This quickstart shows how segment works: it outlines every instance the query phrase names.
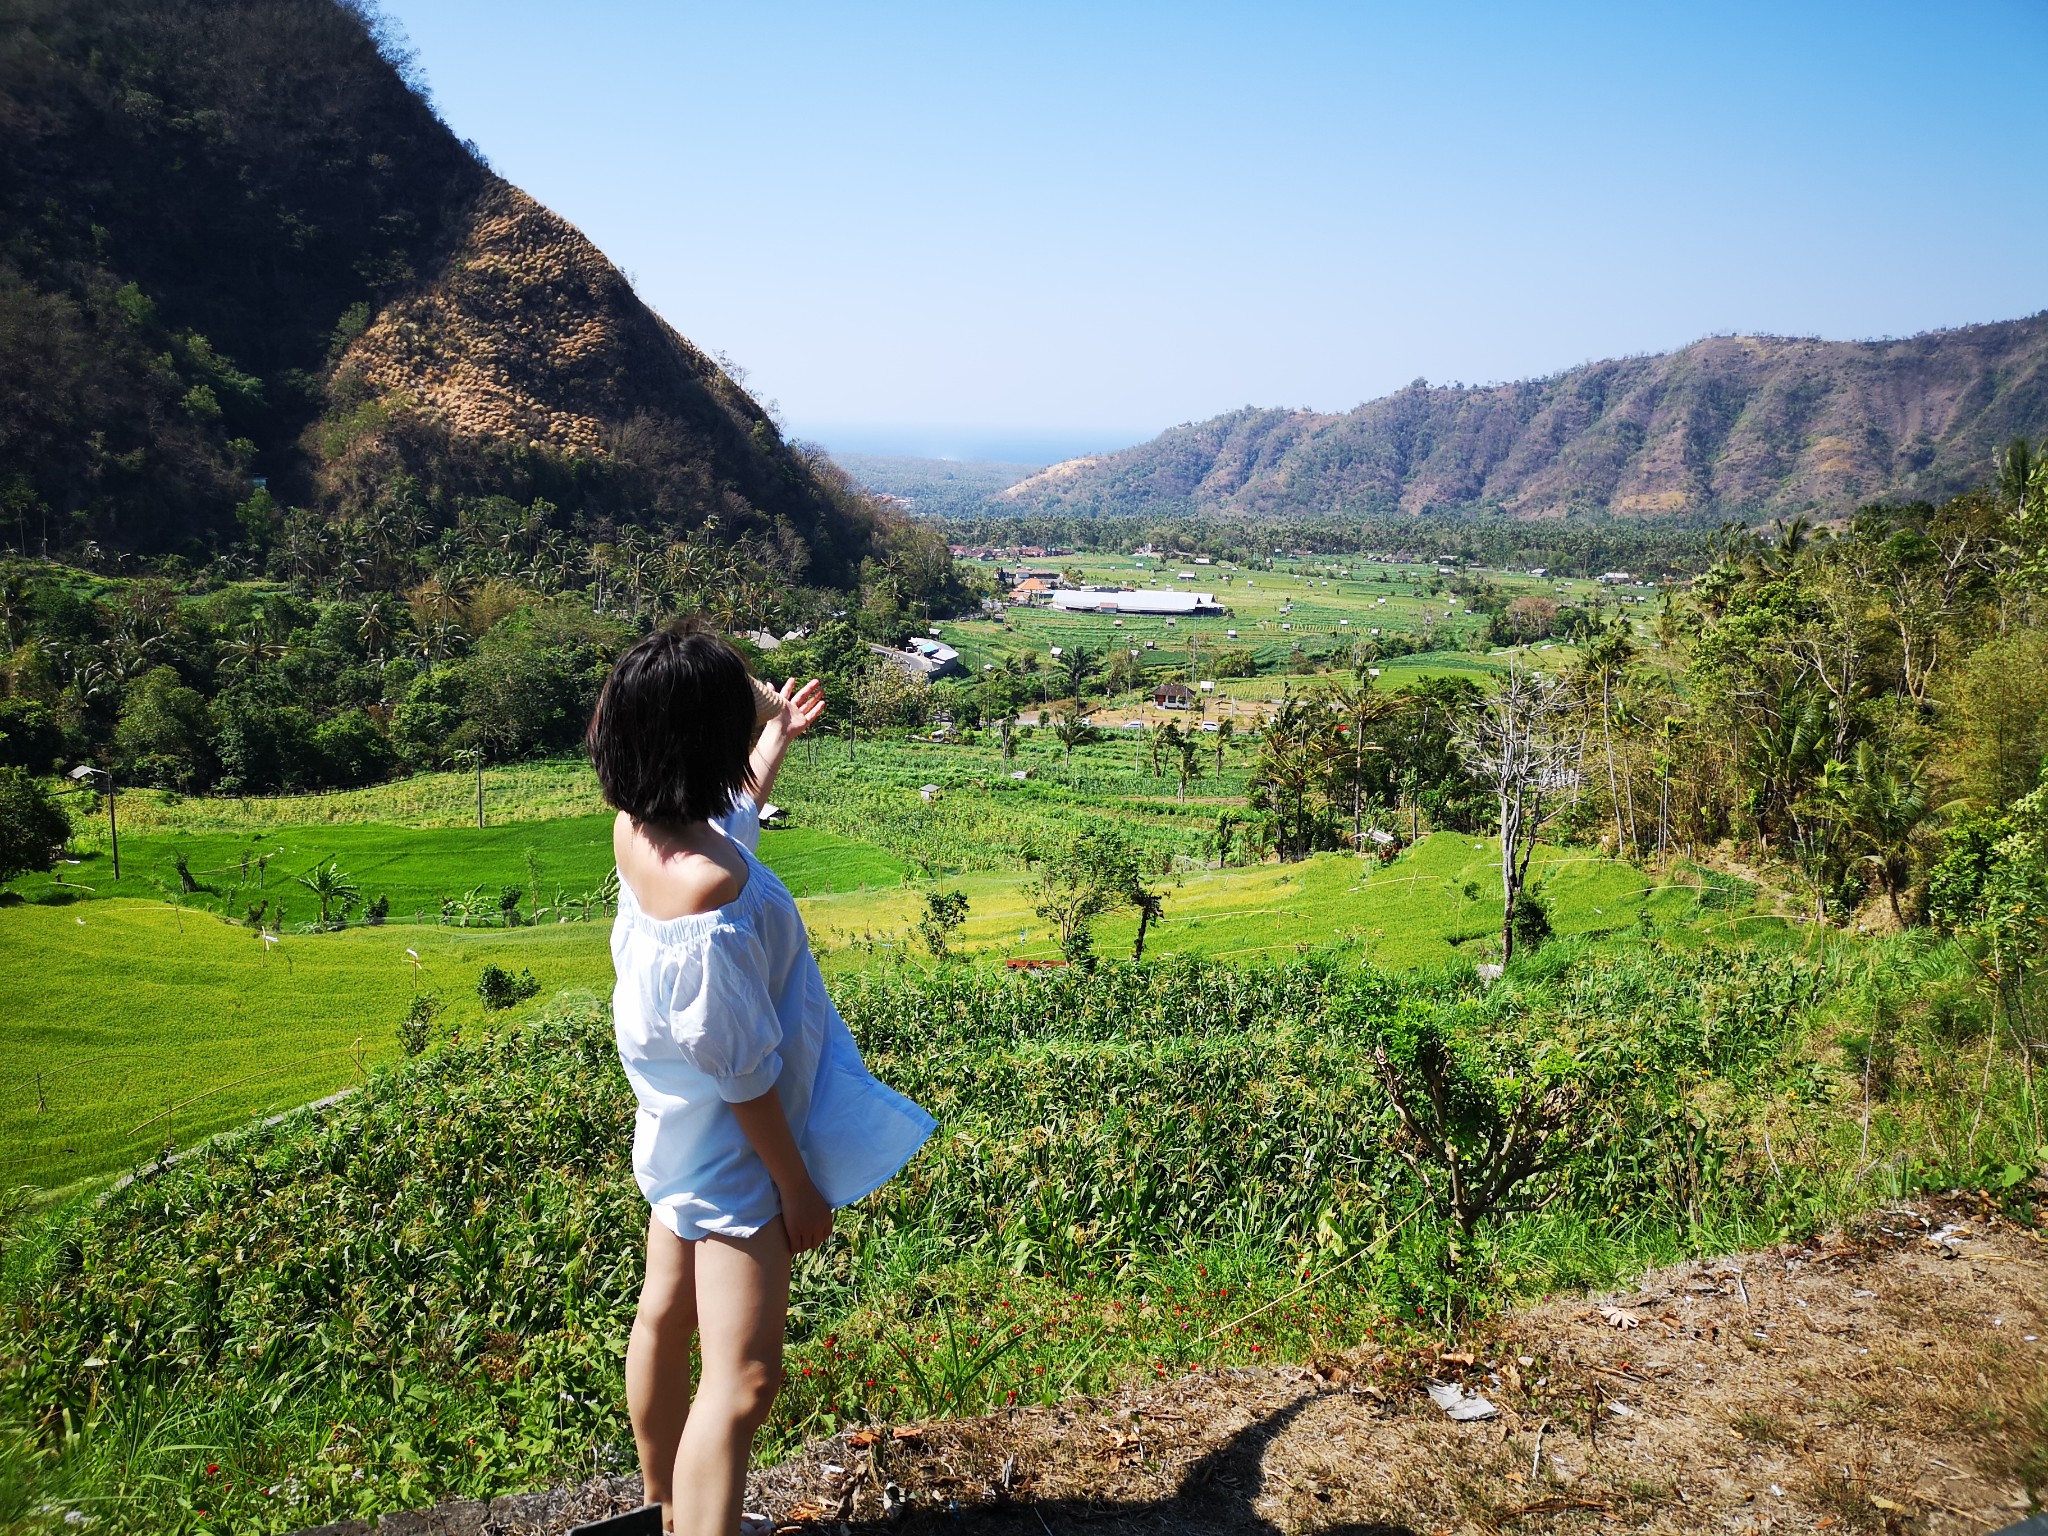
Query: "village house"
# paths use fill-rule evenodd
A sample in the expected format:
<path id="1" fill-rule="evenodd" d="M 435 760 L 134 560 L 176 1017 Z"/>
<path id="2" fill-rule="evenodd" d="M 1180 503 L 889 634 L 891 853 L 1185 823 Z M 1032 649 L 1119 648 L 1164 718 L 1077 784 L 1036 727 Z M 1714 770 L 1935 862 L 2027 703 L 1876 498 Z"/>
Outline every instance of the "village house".
<path id="1" fill-rule="evenodd" d="M 1181 682 L 1165 682 L 1153 690 L 1152 700 L 1157 707 L 1169 709 L 1187 709 L 1193 706 L 1197 696 L 1194 689 Z"/>
<path id="2" fill-rule="evenodd" d="M 966 674 L 956 650 L 937 641 L 914 637 L 906 650 L 871 643 L 868 648 L 872 653 L 912 675 L 934 681 L 950 676 Z"/>

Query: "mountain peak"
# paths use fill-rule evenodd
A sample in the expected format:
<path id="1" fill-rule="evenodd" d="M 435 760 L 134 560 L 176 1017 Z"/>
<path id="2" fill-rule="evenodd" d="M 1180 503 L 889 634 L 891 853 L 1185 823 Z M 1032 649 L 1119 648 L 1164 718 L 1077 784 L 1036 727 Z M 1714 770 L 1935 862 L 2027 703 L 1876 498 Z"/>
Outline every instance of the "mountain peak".
<path id="1" fill-rule="evenodd" d="M 1868 501 L 1951 496 L 1990 475 L 1994 453 L 2015 435 L 2033 435 L 2048 422 L 2048 311 L 2025 319 L 1972 325 L 1903 339 L 1861 342 L 1742 335 L 1707 337 L 1673 353 L 1589 363 L 1542 379 L 1481 386 L 1429 386 L 1420 381 L 1342 414 L 1246 408 L 1169 432 L 1145 445 L 1049 469 L 1003 494 L 1014 510 L 1089 515 L 1381 516 L 1470 510 L 1543 518 L 1591 511 L 1626 516 L 1840 514 Z"/>
<path id="2" fill-rule="evenodd" d="M 385 51 L 363 11 L 335 0 L 211 0 L 169 7 L 144 0 L 24 0 L 0 27 L 0 327 L 0 441 L 10 472 L 11 543 L 36 526 L 115 549 L 203 553 L 238 535 L 234 509 L 261 476 L 275 497 L 344 518 L 365 512 L 404 483 L 440 521 L 480 498 L 549 499 L 578 524 L 637 522 L 679 533 L 716 518 L 723 536 L 752 535 L 797 581 L 841 585 L 873 546 L 884 515 L 814 456 L 795 450 L 739 384 L 644 305 L 615 266 L 571 224 L 489 172 L 449 130 Z"/>

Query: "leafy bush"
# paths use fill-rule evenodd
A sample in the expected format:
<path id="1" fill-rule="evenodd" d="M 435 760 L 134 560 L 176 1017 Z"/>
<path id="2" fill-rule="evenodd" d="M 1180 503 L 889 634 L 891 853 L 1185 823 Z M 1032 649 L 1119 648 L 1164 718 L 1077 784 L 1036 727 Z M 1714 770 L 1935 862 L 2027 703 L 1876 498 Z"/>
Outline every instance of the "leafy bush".
<path id="1" fill-rule="evenodd" d="M 412 999 L 406 1015 L 399 1025 L 398 1036 L 400 1047 L 407 1058 L 415 1058 L 423 1054 L 430 1040 L 432 1025 L 445 1006 L 434 993 L 418 993 Z"/>
<path id="2" fill-rule="evenodd" d="M 65 809 L 53 801 L 43 786 L 18 767 L 0 765 L 0 885 L 23 873 L 50 870 L 57 854 L 71 835 L 71 823 Z"/>
<path id="3" fill-rule="evenodd" d="M 950 941 L 964 923 L 968 909 L 968 899 L 962 891 L 956 889 L 949 891 L 930 891 L 925 898 L 925 912 L 918 922 L 917 929 L 933 958 L 943 960 L 951 957 Z"/>
<path id="4" fill-rule="evenodd" d="M 48 772 L 56 764 L 64 749 L 64 732 L 49 707 L 39 701 L 18 697 L 0 698 L 0 765 L 16 766 L 32 773 Z"/>
<path id="5" fill-rule="evenodd" d="M 480 970 L 477 983 L 478 996 L 487 1010 L 500 1011 L 514 1006 L 536 995 L 541 986 L 529 970 L 522 969 L 517 976 L 494 963 L 488 962 Z"/>
<path id="6" fill-rule="evenodd" d="M 1533 951 L 1553 935 L 1546 905 L 1534 891 L 1524 890 L 1518 898 L 1512 924 L 1516 953 L 1520 954 Z"/>

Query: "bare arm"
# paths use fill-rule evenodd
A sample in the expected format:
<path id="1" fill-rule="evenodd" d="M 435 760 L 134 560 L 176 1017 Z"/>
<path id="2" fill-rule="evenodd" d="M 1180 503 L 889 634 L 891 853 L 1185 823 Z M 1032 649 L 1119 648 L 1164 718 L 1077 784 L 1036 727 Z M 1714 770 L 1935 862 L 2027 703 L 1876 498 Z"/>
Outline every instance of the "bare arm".
<path id="1" fill-rule="evenodd" d="M 765 803 L 790 745 L 823 715 L 825 705 L 821 683 L 815 678 L 799 688 L 792 678 L 778 690 L 784 702 L 782 713 L 765 725 L 751 755 L 750 764 L 755 796 L 759 802 Z"/>
<path id="2" fill-rule="evenodd" d="M 792 1254 L 821 1246 L 830 1234 L 834 1213 L 814 1184 L 793 1137 L 779 1097 L 772 1088 L 755 1099 L 729 1105 L 746 1138 L 769 1171 L 781 1196 L 785 1228 Z"/>

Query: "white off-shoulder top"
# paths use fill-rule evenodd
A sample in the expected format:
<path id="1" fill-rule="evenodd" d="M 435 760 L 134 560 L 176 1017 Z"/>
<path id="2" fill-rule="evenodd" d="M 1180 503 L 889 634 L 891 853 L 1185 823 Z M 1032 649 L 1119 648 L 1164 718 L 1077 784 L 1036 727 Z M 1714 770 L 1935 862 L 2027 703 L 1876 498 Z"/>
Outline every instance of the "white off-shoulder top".
<path id="1" fill-rule="evenodd" d="M 779 1191 L 727 1106 L 775 1090 L 813 1180 L 830 1205 L 844 1207 L 877 1188 L 905 1166 L 936 1125 L 923 1110 L 873 1077 L 827 993 L 793 897 L 756 855 L 759 813 L 749 799 L 718 824 L 747 857 L 748 880 L 736 900 L 710 912 L 661 921 L 645 914 L 623 877 L 611 943 L 616 973 L 613 1020 L 621 1061 L 638 1103 L 633 1149 L 634 1176 L 658 1219 L 687 1241 L 709 1235 L 751 1236 L 780 1212 Z"/>

